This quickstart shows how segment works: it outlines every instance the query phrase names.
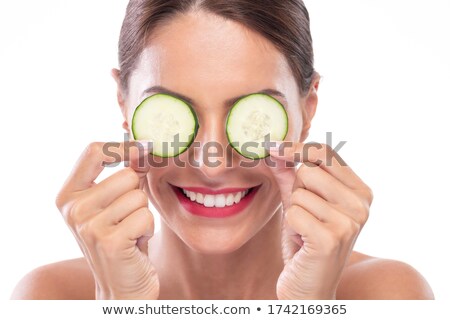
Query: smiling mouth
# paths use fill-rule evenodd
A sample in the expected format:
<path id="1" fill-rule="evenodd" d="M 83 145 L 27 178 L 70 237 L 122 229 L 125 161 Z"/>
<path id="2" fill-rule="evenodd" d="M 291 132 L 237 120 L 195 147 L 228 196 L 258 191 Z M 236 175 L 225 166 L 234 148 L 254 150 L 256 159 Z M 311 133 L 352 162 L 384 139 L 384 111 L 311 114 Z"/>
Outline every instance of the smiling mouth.
<path id="1" fill-rule="evenodd" d="M 254 188 L 250 188 L 243 191 L 236 192 L 232 193 L 212 194 L 208 194 L 191 191 L 181 188 L 179 188 L 181 191 L 190 201 L 195 202 L 209 208 L 213 207 L 220 208 L 232 206 L 241 202 L 248 194 L 252 192 Z"/>
<path id="2" fill-rule="evenodd" d="M 214 190 L 202 187 L 180 187 L 169 184 L 174 191 L 180 205 L 188 212 L 194 215 L 210 218 L 223 218 L 233 216 L 245 211 L 245 210 L 253 200 L 262 184 L 248 188 L 227 188 L 219 190 Z"/>

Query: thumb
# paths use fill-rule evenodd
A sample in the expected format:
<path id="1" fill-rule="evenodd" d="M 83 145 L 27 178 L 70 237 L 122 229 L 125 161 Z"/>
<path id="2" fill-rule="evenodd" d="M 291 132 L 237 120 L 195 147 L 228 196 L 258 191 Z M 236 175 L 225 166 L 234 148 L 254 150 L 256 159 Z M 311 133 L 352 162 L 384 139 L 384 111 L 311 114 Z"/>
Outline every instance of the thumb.
<path id="1" fill-rule="evenodd" d="M 286 161 L 287 160 L 276 158 L 271 156 L 266 158 L 266 164 L 270 169 L 273 176 L 277 184 L 280 194 L 284 214 L 290 206 L 290 200 L 296 176 L 295 165 Z"/>
<path id="2" fill-rule="evenodd" d="M 124 147 L 126 151 L 125 166 L 130 167 L 140 176 L 145 176 L 149 170 L 151 166 L 151 160 L 152 160 L 150 152 L 152 151 L 152 146 L 151 142 L 144 141 L 128 141 Z"/>
<path id="3" fill-rule="evenodd" d="M 285 264 L 299 251 L 303 244 L 302 237 L 292 229 L 285 218 L 285 214 L 291 205 L 291 197 L 296 177 L 296 162 L 289 159 L 282 158 L 278 156 L 276 150 L 274 152 L 272 148 L 270 150 L 272 156 L 265 158 L 267 159 L 267 163 L 277 183 L 281 196 L 283 212 L 282 227 L 282 249 L 283 259 Z"/>
<path id="4" fill-rule="evenodd" d="M 152 165 L 152 161 L 154 161 L 150 152 L 152 151 L 152 143 L 147 141 L 139 140 L 141 141 L 130 141 L 126 142 L 124 146 L 125 152 L 125 161 L 124 163 L 125 167 L 129 167 L 134 170 L 137 174 L 140 180 L 139 185 L 139 189 L 143 189 L 145 185 L 146 181 L 146 177 Z"/>

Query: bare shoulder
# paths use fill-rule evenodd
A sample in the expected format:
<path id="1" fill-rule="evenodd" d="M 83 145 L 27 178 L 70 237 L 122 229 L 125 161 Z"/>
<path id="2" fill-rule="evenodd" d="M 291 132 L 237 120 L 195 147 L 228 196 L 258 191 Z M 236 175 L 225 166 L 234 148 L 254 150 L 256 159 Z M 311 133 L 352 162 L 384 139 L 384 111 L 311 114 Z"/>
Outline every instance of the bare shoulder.
<path id="1" fill-rule="evenodd" d="M 429 299 L 434 299 L 434 295 L 431 288 L 423 276 L 415 269 L 406 263 L 394 260 L 377 258 L 362 254 L 354 251 L 344 271 L 341 282 L 338 288 L 337 295 L 338 299 L 349 299 L 392 300 L 407 300 L 412 299 L 416 300 Z"/>
<path id="2" fill-rule="evenodd" d="M 421 274 L 411 266 L 403 262 L 394 260 L 377 258 L 354 252 L 351 257 L 344 271 L 337 293 L 337 298 L 346 300 L 361 299 L 381 300 L 386 299 L 435 299 L 432 290 L 427 282 Z M 11 299 L 33 299 L 56 300 L 60 299 L 81 300 L 95 299 L 95 283 L 91 272 L 84 258 L 80 258 L 53 263 L 42 266 L 33 270 L 23 277 L 17 285 L 12 294 Z"/>
<path id="3" fill-rule="evenodd" d="M 30 272 L 23 277 L 16 286 L 11 296 L 11 299 L 40 300 L 58 300 L 62 299 L 75 300 L 82 300 L 95 299 L 95 283 L 91 272 L 84 257 L 79 259 L 66 260 L 42 266 L 35 269 Z"/>

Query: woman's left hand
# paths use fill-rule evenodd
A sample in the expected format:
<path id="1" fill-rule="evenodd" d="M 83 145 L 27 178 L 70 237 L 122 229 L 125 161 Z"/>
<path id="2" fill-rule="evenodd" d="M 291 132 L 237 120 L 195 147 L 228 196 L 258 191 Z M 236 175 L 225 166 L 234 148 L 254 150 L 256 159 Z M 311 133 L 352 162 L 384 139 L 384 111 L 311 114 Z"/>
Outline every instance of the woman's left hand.
<path id="1" fill-rule="evenodd" d="M 344 162 L 332 148 L 325 144 L 311 144 L 284 142 L 280 147 L 270 148 L 271 159 L 275 164 L 270 165 L 280 188 L 284 215 L 282 247 L 285 266 L 277 282 L 277 295 L 279 299 L 335 299 L 338 285 L 343 271 L 358 236 L 368 218 L 369 210 L 373 197 L 371 190 Z M 295 169 L 294 162 L 303 162 L 299 169 Z"/>

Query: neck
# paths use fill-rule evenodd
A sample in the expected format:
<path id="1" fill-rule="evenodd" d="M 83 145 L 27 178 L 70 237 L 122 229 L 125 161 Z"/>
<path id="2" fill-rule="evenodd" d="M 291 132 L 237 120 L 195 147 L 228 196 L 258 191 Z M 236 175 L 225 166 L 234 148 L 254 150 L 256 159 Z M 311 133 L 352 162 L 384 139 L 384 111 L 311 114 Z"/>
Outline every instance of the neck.
<path id="1" fill-rule="evenodd" d="M 230 253 L 213 255 L 195 252 L 186 245 L 165 223 L 161 223 L 161 231 L 154 236 L 149 244 L 150 259 L 156 268 L 160 282 L 160 299 L 210 299 L 214 300 L 231 299 L 276 299 L 276 282 L 283 268 L 283 263 L 281 249 L 281 211 L 277 211 L 268 223 L 251 239 L 236 251 Z"/>

